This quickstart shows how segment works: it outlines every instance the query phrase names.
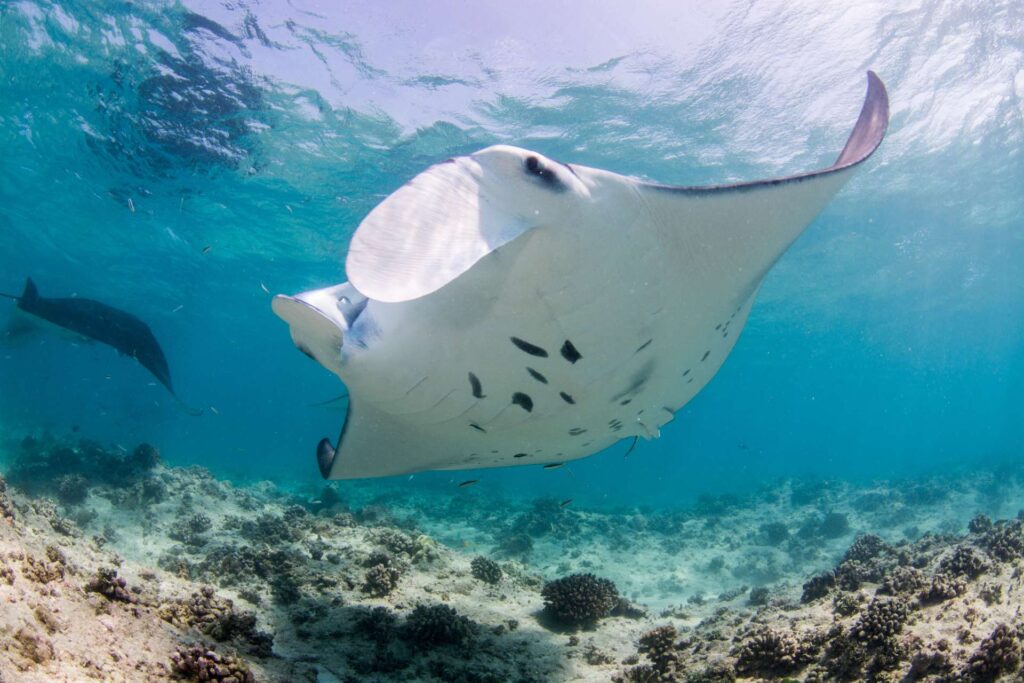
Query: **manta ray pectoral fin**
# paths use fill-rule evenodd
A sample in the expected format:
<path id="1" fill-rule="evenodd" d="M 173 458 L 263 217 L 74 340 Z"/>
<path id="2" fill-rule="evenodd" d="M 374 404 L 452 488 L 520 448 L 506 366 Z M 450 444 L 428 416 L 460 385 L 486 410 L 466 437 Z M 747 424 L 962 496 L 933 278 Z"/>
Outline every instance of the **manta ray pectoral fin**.
<path id="1" fill-rule="evenodd" d="M 399 475 L 434 469 L 451 469 L 454 453 L 460 449 L 444 440 L 442 431 L 421 428 L 403 421 L 367 401 L 356 402 L 350 398 L 345 421 L 335 447 L 328 450 L 331 445 L 327 439 L 322 439 L 317 449 L 317 458 L 321 473 L 327 479 L 356 479 Z"/>
<path id="2" fill-rule="evenodd" d="M 297 348 L 336 374 L 340 374 L 340 350 L 346 333 L 365 305 L 365 299 L 347 283 L 331 287 L 308 291 L 295 296 L 277 295 L 272 301 L 272 311 L 289 325 L 292 339 Z"/>
<path id="3" fill-rule="evenodd" d="M 679 187 L 637 182 L 637 190 L 648 206 L 654 222 L 662 228 L 669 243 L 679 251 L 698 258 L 708 270 L 722 274 L 722 286 L 738 290 L 737 302 L 752 294 L 764 275 L 851 176 L 854 168 L 866 160 L 880 145 L 888 125 L 889 103 L 884 85 L 877 75 L 869 71 L 867 93 L 857 122 L 843 150 L 831 166 L 815 171 L 759 181 L 704 187 Z"/>
<path id="4" fill-rule="evenodd" d="M 430 167 L 394 192 L 368 214 L 352 238 L 346 261 L 346 271 L 353 285 L 369 298 L 385 302 L 402 302 L 422 297 L 439 289 L 467 271 L 480 259 L 527 231 L 532 225 L 510 205 L 502 178 L 489 175 L 473 157 L 461 157 Z"/>

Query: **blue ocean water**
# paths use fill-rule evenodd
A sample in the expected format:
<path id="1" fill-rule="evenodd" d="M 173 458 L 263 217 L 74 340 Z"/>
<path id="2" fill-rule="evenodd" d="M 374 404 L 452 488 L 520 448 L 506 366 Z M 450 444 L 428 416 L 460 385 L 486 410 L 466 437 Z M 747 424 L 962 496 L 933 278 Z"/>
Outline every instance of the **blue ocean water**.
<path id="1" fill-rule="evenodd" d="M 713 382 L 654 440 L 625 455 L 628 442 L 554 472 L 520 469 L 418 475 L 398 481 L 346 483 L 354 491 L 386 486 L 445 491 L 456 481 L 477 476 L 494 494 L 571 497 L 581 505 L 685 505 L 702 493 L 740 493 L 788 476 L 866 481 L 1019 460 L 1024 430 L 1024 135 L 1024 7 L 1010 0 L 975 6 L 929 0 L 911 5 L 763 1 L 633 7 L 612 3 L 516 3 L 514 7 L 467 7 L 460 3 L 241 3 L 9 2 L 0 7 L 0 291 L 18 293 L 29 275 L 45 295 L 95 297 L 148 321 L 166 351 L 181 398 L 206 410 L 201 418 L 184 415 L 143 369 L 107 348 L 46 336 L 0 347 L 0 425 L 8 435 L 49 428 L 116 443 L 156 442 L 169 463 L 203 465 L 230 479 L 309 483 L 319 479 L 312 451 L 320 436 L 337 436 L 344 413 L 311 405 L 342 393 L 337 379 L 293 349 L 286 327 L 270 312 L 270 297 L 341 282 L 346 244 L 362 217 L 383 198 L 429 164 L 501 141 L 537 150 L 551 157 L 669 183 L 705 184 L 782 175 L 829 164 L 842 146 L 863 95 L 863 74 L 870 67 L 886 81 L 892 102 L 891 131 L 880 149 L 768 276 L 739 344 Z"/>

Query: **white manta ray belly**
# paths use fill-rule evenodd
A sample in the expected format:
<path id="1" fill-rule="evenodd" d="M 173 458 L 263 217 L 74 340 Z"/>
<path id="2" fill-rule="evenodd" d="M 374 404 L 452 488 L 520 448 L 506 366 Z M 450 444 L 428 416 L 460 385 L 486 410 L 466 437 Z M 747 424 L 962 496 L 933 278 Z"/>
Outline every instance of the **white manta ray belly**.
<path id="1" fill-rule="evenodd" d="M 350 283 L 274 300 L 274 311 L 290 325 L 297 346 L 339 376 L 350 390 L 348 415 L 336 448 L 323 441 L 317 453 L 323 475 L 332 479 L 380 476 L 427 470 L 562 462 L 590 455 L 626 437 L 652 438 L 711 379 L 735 344 L 764 275 L 884 137 L 889 104 L 882 83 L 870 72 L 868 93 L 857 125 L 835 164 L 820 171 L 778 179 L 727 186 L 684 188 L 654 185 L 601 170 L 555 162 L 527 150 L 498 145 L 430 168 L 390 196 L 367 216 L 353 238 L 347 262 Z"/>

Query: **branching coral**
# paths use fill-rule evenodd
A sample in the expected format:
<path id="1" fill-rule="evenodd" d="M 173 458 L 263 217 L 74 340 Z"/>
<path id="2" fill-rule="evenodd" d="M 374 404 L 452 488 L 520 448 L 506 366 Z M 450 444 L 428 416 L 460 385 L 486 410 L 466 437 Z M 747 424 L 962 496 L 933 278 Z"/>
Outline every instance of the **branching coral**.
<path id="1" fill-rule="evenodd" d="M 419 605 L 409 614 L 404 625 L 404 635 L 415 647 L 422 648 L 444 645 L 462 644 L 474 635 L 474 623 L 449 606 L 439 604 L 437 605 Z"/>
<path id="2" fill-rule="evenodd" d="M 891 595 L 903 595 L 910 594 L 922 588 L 925 584 L 927 580 L 925 575 L 921 570 L 911 567 L 896 567 L 884 579 L 879 589 L 880 593 Z"/>
<path id="3" fill-rule="evenodd" d="M 381 597 L 389 595 L 397 586 L 402 573 L 397 567 L 390 564 L 376 564 L 368 569 L 364 576 L 364 581 L 361 588 L 362 592 L 375 597 Z"/>
<path id="4" fill-rule="evenodd" d="M 1021 659 L 1021 647 L 1017 634 L 1008 626 L 1000 623 L 980 644 L 970 657 L 966 665 L 964 672 L 968 681 L 991 681 L 1001 674 L 1015 671 L 1019 666 Z"/>
<path id="5" fill-rule="evenodd" d="M 989 563 L 973 547 L 961 545 L 956 547 L 952 553 L 941 561 L 940 566 L 943 572 L 956 576 L 965 576 L 971 579 L 976 578 L 989 569 Z"/>
<path id="6" fill-rule="evenodd" d="M 872 534 L 863 534 L 857 536 L 844 555 L 843 561 L 855 560 L 861 562 L 868 562 L 882 555 L 891 551 L 891 547 L 879 536 Z"/>
<path id="7" fill-rule="evenodd" d="M 870 603 L 853 628 L 854 637 L 871 644 L 878 645 L 901 632 L 907 620 L 909 612 L 906 602 L 899 598 L 877 598 Z"/>
<path id="8" fill-rule="evenodd" d="M 246 664 L 237 657 L 221 655 L 212 650 L 198 645 L 179 649 L 171 656 L 173 670 L 180 676 L 184 676 L 193 681 L 215 681 L 223 683 L 255 683 L 255 678 Z"/>
<path id="9" fill-rule="evenodd" d="M 244 643 L 248 649 L 261 656 L 271 655 L 273 640 L 270 635 L 256 629 L 256 617 L 252 613 L 236 610 L 231 600 L 219 598 L 211 586 L 203 586 L 199 592 L 193 593 L 190 599 L 166 603 L 160 606 L 158 613 L 162 619 L 181 628 L 192 628 L 219 641 L 236 639 Z"/>
<path id="10" fill-rule="evenodd" d="M 494 561 L 482 556 L 476 556 L 471 563 L 471 572 L 473 576 L 484 583 L 493 584 L 499 583 L 502 577 L 503 573 L 499 564 Z"/>
<path id="11" fill-rule="evenodd" d="M 812 577 L 803 584 L 801 602 L 808 603 L 825 596 L 833 586 L 835 586 L 836 581 L 834 572 L 825 572 Z"/>
<path id="12" fill-rule="evenodd" d="M 1024 524 L 1018 520 L 1007 522 L 1001 521 L 988 530 L 983 537 L 981 543 L 988 553 L 997 560 L 1008 561 L 1024 557 Z"/>
<path id="13" fill-rule="evenodd" d="M 134 603 L 138 601 L 137 597 L 128 590 L 125 579 L 119 576 L 114 568 L 105 567 L 97 570 L 96 574 L 89 580 L 85 587 L 85 591 L 98 593 L 111 601 Z"/>
<path id="14" fill-rule="evenodd" d="M 962 577 L 940 573 L 933 577 L 926 587 L 919 594 L 919 598 L 922 604 L 931 605 L 950 600 L 964 594 L 967 588 L 967 583 Z"/>
<path id="15" fill-rule="evenodd" d="M 619 604 L 619 595 L 614 583 L 607 579 L 599 578 L 589 573 L 570 575 L 547 583 L 542 590 L 546 611 L 557 621 L 563 624 L 572 626 L 590 624 L 607 615 Z"/>
<path id="16" fill-rule="evenodd" d="M 15 513 L 13 504 L 7 495 L 6 482 L 1 476 L 0 478 L 0 520 L 5 520 L 12 523 L 15 519 Z"/>
<path id="17" fill-rule="evenodd" d="M 794 671 L 807 662 L 799 642 L 793 635 L 766 628 L 762 628 L 743 641 L 737 653 L 736 670 L 741 673 L 765 675 L 780 675 Z"/>

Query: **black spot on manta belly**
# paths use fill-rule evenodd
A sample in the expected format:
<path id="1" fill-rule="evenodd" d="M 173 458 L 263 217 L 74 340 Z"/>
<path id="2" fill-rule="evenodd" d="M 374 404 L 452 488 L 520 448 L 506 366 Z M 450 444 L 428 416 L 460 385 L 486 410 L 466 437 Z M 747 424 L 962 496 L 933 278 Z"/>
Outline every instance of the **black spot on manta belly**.
<path id="1" fill-rule="evenodd" d="M 638 353 L 646 348 L 653 342 L 653 338 L 649 339 L 636 349 L 635 353 Z"/>
<path id="2" fill-rule="evenodd" d="M 548 384 L 548 381 L 544 375 L 533 368 L 527 367 L 526 369 L 529 374 L 535 379 L 540 382 L 544 384 Z"/>
<path id="3" fill-rule="evenodd" d="M 583 434 L 587 431 L 585 428 L 577 427 L 569 429 L 568 433 L 569 435 L 576 436 Z"/>
<path id="4" fill-rule="evenodd" d="M 569 394 L 563 391 L 559 393 L 560 397 L 567 403 L 571 405 L 575 404 L 574 398 Z"/>
<path id="5" fill-rule="evenodd" d="M 517 337 L 513 336 L 509 338 L 515 346 L 527 354 L 544 358 L 548 357 L 548 352 L 544 349 L 531 343 Z"/>
<path id="6" fill-rule="evenodd" d="M 528 453 L 517 453 L 513 455 L 513 458 L 518 459 L 526 457 L 528 457 Z"/>
<path id="7" fill-rule="evenodd" d="M 482 399 L 486 397 L 482 392 L 482 386 L 480 381 L 476 375 L 472 372 L 468 372 L 468 377 L 473 396 L 478 399 Z"/>
<path id="8" fill-rule="evenodd" d="M 701 359 L 701 362 L 705 361 L 708 357 L 710 353 L 710 349 L 703 354 L 703 355 Z"/>
<path id="9" fill-rule="evenodd" d="M 515 392 L 512 397 L 512 403 L 519 406 L 528 412 L 532 412 L 533 404 L 531 397 L 524 393 L 520 392 Z"/>
<path id="10" fill-rule="evenodd" d="M 574 364 L 583 357 L 570 340 L 566 340 L 560 350 L 562 356 L 568 361 L 573 364 Z"/>
<path id="11" fill-rule="evenodd" d="M 486 430 L 479 425 L 475 423 L 470 423 L 469 426 L 482 433 L 486 433 Z"/>

